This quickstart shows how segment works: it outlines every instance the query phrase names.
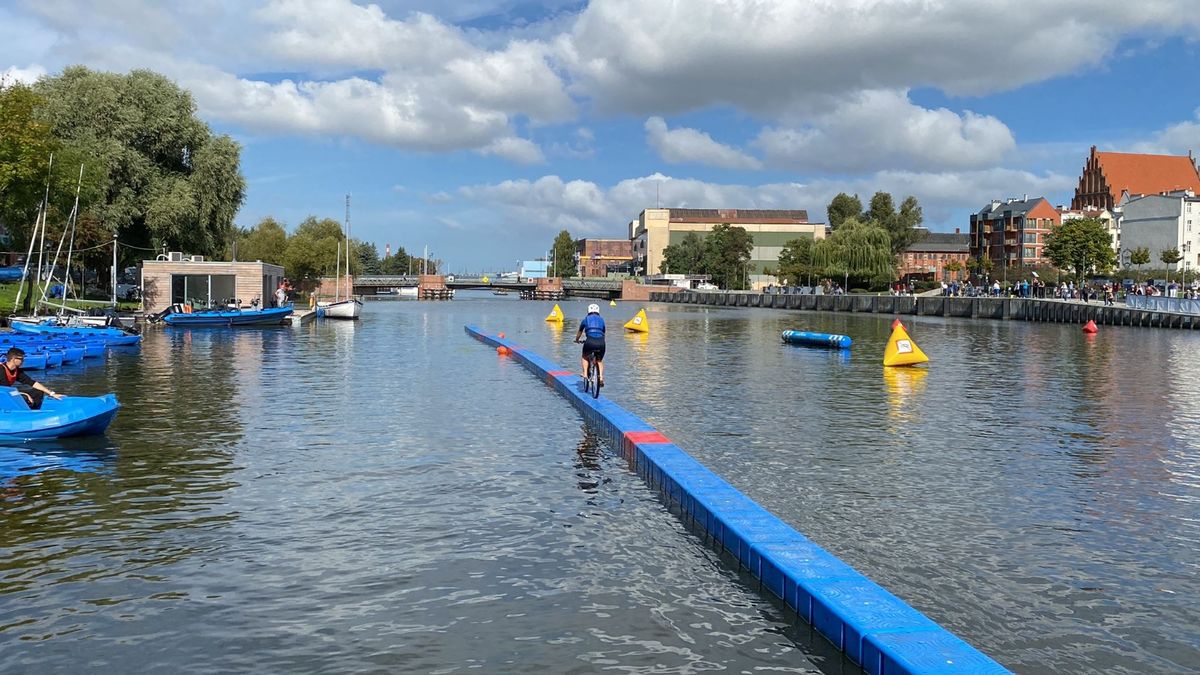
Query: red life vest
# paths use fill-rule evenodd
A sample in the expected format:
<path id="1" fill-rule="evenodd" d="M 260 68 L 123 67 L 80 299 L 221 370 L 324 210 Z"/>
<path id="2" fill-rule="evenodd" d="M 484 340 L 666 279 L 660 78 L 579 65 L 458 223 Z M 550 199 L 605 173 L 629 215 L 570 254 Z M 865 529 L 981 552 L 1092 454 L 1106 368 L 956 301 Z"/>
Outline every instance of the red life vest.
<path id="1" fill-rule="evenodd" d="M 20 369 L 12 370 L 6 365 L 2 365 L 0 368 L 0 377 L 2 377 L 2 382 L 4 386 L 13 386 L 17 381 L 20 374 Z"/>

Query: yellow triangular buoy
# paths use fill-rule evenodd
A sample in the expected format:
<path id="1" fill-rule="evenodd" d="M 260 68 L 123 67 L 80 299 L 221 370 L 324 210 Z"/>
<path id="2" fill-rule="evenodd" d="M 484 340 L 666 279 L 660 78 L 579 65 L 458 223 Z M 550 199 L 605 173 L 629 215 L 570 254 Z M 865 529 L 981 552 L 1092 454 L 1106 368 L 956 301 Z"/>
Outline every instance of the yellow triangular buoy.
<path id="1" fill-rule="evenodd" d="M 559 305 L 555 304 L 550 314 L 545 319 L 544 321 L 560 323 L 564 321 L 565 319 L 564 315 Z"/>
<path id="2" fill-rule="evenodd" d="M 907 333 L 903 326 L 897 326 L 893 330 L 886 347 L 883 362 L 884 366 L 908 366 L 928 362 L 928 358 L 912 340 Z"/>
<path id="3" fill-rule="evenodd" d="M 610 306 L 613 307 L 617 306 L 617 303 L 614 301 L 616 300 L 610 300 Z"/>
<path id="4" fill-rule="evenodd" d="M 649 333 L 649 328 L 648 319 L 643 308 L 630 320 L 624 324 L 624 328 L 630 331 L 642 333 Z"/>

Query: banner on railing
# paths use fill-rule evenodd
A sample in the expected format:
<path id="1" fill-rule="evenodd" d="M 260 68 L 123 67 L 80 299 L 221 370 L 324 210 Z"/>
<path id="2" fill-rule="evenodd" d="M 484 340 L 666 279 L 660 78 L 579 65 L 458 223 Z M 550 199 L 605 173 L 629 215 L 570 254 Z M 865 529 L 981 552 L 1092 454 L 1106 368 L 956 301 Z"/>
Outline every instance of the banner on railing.
<path id="1" fill-rule="evenodd" d="M 1127 295 L 1126 300 L 1127 306 L 1134 309 L 1169 312 L 1200 315 L 1200 299 L 1188 299 L 1157 296 Z"/>

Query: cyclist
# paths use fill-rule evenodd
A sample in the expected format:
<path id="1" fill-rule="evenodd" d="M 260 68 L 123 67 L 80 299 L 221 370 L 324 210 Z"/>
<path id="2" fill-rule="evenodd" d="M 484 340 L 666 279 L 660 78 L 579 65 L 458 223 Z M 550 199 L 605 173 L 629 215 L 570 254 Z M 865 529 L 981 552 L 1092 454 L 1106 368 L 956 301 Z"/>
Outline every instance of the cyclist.
<path id="1" fill-rule="evenodd" d="M 604 383 L 604 369 L 603 360 L 605 353 L 605 322 L 599 314 L 600 310 L 598 305 L 593 303 L 588 306 L 588 315 L 581 321 L 574 341 L 580 342 L 582 337 L 587 337 L 583 342 L 581 361 L 581 369 L 584 379 L 587 379 L 588 356 L 594 353 L 597 362 L 599 383 L 602 387 Z"/>

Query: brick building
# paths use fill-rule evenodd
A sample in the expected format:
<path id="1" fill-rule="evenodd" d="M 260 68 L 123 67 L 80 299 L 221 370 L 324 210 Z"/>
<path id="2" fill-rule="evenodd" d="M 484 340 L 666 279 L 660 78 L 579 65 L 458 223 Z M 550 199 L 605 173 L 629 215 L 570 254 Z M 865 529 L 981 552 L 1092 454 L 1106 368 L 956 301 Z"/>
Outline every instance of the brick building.
<path id="1" fill-rule="evenodd" d="M 580 239 L 576 243 L 577 274 L 582 277 L 604 277 L 608 275 L 610 268 L 620 267 L 627 269 L 633 258 L 633 242 L 628 239 Z"/>
<path id="2" fill-rule="evenodd" d="M 919 241 L 911 245 L 901 254 L 898 274 L 901 279 L 918 278 L 929 280 L 951 280 L 964 279 L 968 276 L 967 267 L 970 256 L 970 235 L 961 233 L 957 227 L 954 233 L 928 233 Z M 957 272 L 948 272 L 945 267 L 952 262 L 958 262 L 961 269 Z"/>
<path id="3" fill-rule="evenodd" d="M 1061 224 L 1061 214 L 1044 197 L 1013 199 L 1004 201 L 994 200 L 970 217 L 970 257 L 980 259 L 991 259 L 994 270 L 1007 267 L 1047 265 L 1051 262 L 1043 256 L 1044 237 Z"/>
<path id="4" fill-rule="evenodd" d="M 1089 208 L 1105 209 L 1112 211 L 1121 204 L 1123 195 L 1133 196 L 1155 194 L 1185 190 L 1200 194 L 1200 174 L 1190 153 L 1186 156 L 1160 155 L 1108 152 L 1097 152 L 1096 147 L 1092 146 L 1071 205 L 1071 209 L 1078 210 Z"/>

